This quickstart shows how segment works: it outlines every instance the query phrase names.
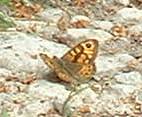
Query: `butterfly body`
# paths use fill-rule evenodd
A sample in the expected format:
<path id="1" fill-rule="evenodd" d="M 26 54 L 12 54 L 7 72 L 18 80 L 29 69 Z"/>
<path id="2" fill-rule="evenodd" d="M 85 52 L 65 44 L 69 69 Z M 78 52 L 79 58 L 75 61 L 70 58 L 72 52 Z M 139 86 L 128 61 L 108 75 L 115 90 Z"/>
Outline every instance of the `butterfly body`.
<path id="1" fill-rule="evenodd" d="M 59 78 L 60 79 L 66 82 L 71 82 L 76 81 L 81 82 L 85 82 L 91 79 L 96 70 L 96 68 L 94 62 L 95 59 L 97 54 L 98 48 L 98 41 L 94 39 L 89 39 L 91 40 L 86 40 L 80 43 L 67 52 L 63 57 L 59 58 L 55 56 L 53 56 L 53 58 L 50 57 L 46 54 L 40 53 L 40 56 L 45 63 L 56 73 Z"/>

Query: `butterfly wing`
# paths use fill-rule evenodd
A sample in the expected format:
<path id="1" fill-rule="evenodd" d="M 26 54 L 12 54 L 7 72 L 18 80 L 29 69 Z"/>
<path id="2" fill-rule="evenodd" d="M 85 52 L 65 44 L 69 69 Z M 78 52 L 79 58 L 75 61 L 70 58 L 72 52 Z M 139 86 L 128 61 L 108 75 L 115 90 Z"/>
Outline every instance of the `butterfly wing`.
<path id="1" fill-rule="evenodd" d="M 84 82 L 89 81 L 92 77 L 96 70 L 96 67 L 94 65 L 90 64 L 86 64 L 74 63 L 67 61 L 64 60 L 64 67 L 68 73 L 69 75 L 70 73 L 70 77 L 73 81 L 74 80 L 81 82 Z"/>
<path id="2" fill-rule="evenodd" d="M 88 39 L 90 40 L 86 40 L 80 43 L 67 52 L 62 58 L 64 60 L 69 61 L 75 63 L 88 64 L 92 64 L 95 59 L 97 55 L 98 49 L 98 41 L 94 39 Z"/>
<path id="3" fill-rule="evenodd" d="M 83 82 L 91 79 L 93 74 L 96 72 L 96 67 L 94 63 L 93 63 L 97 55 L 98 51 L 98 41 L 94 39 L 91 39 L 83 41 L 74 47 L 63 56 L 62 59 L 63 60 L 65 61 L 68 71 L 71 71 L 74 75 L 74 79 L 75 79 L 82 82 L 83 80 Z"/>
<path id="4" fill-rule="evenodd" d="M 83 82 L 90 79 L 91 78 L 93 73 L 96 68 L 93 64 L 93 62 L 96 57 L 98 49 L 98 41 L 94 39 L 90 39 L 82 42 L 77 45 L 69 51 L 60 59 L 55 56 L 52 58 L 51 59 L 48 55 L 44 54 L 41 53 L 40 56 L 43 60 L 51 69 L 55 71 L 55 72 L 61 80 L 68 82 L 71 82 L 72 80 L 83 81 Z"/>
<path id="5" fill-rule="evenodd" d="M 72 77 L 69 73 L 67 69 L 66 71 L 66 67 L 63 61 L 63 60 L 60 59 L 55 56 L 52 58 L 50 58 L 47 54 L 41 53 L 39 54 L 41 58 L 44 62 L 46 64 L 55 72 L 52 73 L 56 73 L 53 75 L 56 75 L 62 80 L 66 82 L 71 82 L 72 81 L 71 78 Z"/>
<path id="6" fill-rule="evenodd" d="M 64 62 L 64 67 L 65 65 L 64 69 L 66 66 L 66 70 L 71 74 L 69 75 L 72 76 L 72 79 L 83 82 L 85 82 L 91 79 L 93 75 L 96 71 L 96 67 L 94 63 L 93 63 L 97 55 L 98 51 L 98 41 L 94 39 L 87 39 L 89 40 L 82 41 L 82 42 L 78 44 L 70 50 L 61 58 Z"/>
<path id="7" fill-rule="evenodd" d="M 91 76 L 92 72 L 94 72 L 92 65 L 86 64 L 87 65 L 83 65 L 79 63 L 74 63 L 64 60 L 63 62 L 63 60 L 58 58 L 55 56 L 52 58 L 51 58 L 46 54 L 40 53 L 40 56 L 45 63 L 46 64 L 53 70 L 54 70 L 55 74 L 57 74 L 58 77 L 62 80 L 67 82 L 71 82 L 74 81 L 72 80 L 82 82 L 83 80 L 83 82 L 87 81 L 91 78 L 90 74 Z"/>

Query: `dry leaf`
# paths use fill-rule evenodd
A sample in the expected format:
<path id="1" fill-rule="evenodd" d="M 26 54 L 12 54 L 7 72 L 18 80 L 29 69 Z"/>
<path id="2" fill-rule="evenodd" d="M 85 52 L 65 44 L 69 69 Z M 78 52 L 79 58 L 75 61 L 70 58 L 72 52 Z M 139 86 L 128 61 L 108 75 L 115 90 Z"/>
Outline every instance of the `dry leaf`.
<path id="1" fill-rule="evenodd" d="M 66 31 L 69 26 L 69 20 L 70 20 L 69 16 L 65 15 L 64 15 L 58 20 L 57 24 L 58 28 L 62 31 Z"/>
<path id="2" fill-rule="evenodd" d="M 16 10 L 15 9 L 16 13 L 15 15 L 17 16 L 15 17 L 24 18 L 22 17 L 30 19 L 33 18 L 33 15 L 41 10 L 41 6 L 38 4 L 28 5 L 22 2 L 22 0 L 12 0 L 12 4 Z"/>
<path id="3" fill-rule="evenodd" d="M 128 32 L 127 28 L 123 25 L 122 24 L 118 24 L 114 26 L 113 26 L 111 30 L 112 30 L 113 35 L 123 37 L 127 36 Z"/>
<path id="4" fill-rule="evenodd" d="M 72 27 L 77 28 L 85 28 L 89 26 L 90 24 L 90 19 L 87 17 L 85 16 L 80 15 L 73 17 L 71 21 L 70 20 L 70 25 L 71 23 Z"/>

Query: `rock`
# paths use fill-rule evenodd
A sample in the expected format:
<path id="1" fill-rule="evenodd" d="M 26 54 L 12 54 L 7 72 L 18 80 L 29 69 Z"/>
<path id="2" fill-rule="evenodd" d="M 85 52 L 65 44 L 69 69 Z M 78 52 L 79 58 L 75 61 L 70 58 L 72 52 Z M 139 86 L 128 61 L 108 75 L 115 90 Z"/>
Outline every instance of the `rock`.
<path id="1" fill-rule="evenodd" d="M 140 10 L 136 8 L 124 8 L 122 9 L 121 9 L 117 12 L 115 17 L 114 18 L 115 22 L 122 22 L 126 24 L 133 23 L 137 23 L 141 21 L 142 19 L 142 10 Z"/>
<path id="2" fill-rule="evenodd" d="M 140 34 L 138 33 L 142 32 L 142 23 L 138 23 L 138 24 L 131 26 L 128 30 L 130 34 Z"/>
<path id="3" fill-rule="evenodd" d="M 37 98 L 44 98 L 42 99 L 49 97 L 53 99 L 55 99 L 57 97 L 63 101 L 65 100 L 69 92 L 66 90 L 64 86 L 60 84 L 56 84 L 51 82 L 47 82 L 46 80 L 40 80 L 40 81 L 33 83 L 30 87 L 29 86 L 28 93 Z M 64 94 L 64 98 L 62 97 Z M 42 84 L 42 88 L 41 86 Z"/>
<path id="4" fill-rule="evenodd" d="M 57 23 L 60 18 L 61 17 L 63 12 L 61 11 L 63 10 L 52 8 L 54 9 L 50 8 L 48 9 L 47 9 L 38 15 L 43 19 L 43 20 L 52 24 L 55 23 Z"/>
<path id="5" fill-rule="evenodd" d="M 41 60 L 39 61 L 40 58 L 38 56 L 36 59 L 36 55 L 37 57 L 39 53 L 45 51 L 45 52 L 49 52 L 51 55 L 62 56 L 64 52 L 62 51 L 67 50 L 67 47 L 56 43 L 41 39 L 42 38 L 35 38 L 31 36 L 21 33 L 12 32 L 9 34 L 5 33 L 1 33 L 1 38 L 2 38 L 0 42 L 1 43 L 0 52 L 0 66 L 2 66 L 2 68 L 5 68 L 14 72 L 36 72 L 40 70 L 41 64 L 43 65 Z M 2 36 L 5 36 L 5 39 L 3 40 Z M 35 59 L 34 57 L 35 55 Z"/>
<path id="6" fill-rule="evenodd" d="M 116 2 L 125 6 L 129 5 L 130 1 L 128 0 L 115 0 Z"/>
<path id="7" fill-rule="evenodd" d="M 75 24 L 83 20 L 83 27 L 80 28 L 80 25 L 75 28 L 67 25 L 64 31 L 63 25 L 58 26 L 59 19 L 64 15 L 65 11 L 63 11 L 59 8 L 52 8 L 49 5 L 44 11 L 40 13 L 38 18 L 42 20 L 42 21 L 36 19 L 28 21 L 25 19 L 16 19 L 15 24 L 24 28 L 23 32 L 17 32 L 15 30 L 4 32 L 0 32 L 0 106 L 0 113 L 5 107 L 10 117 L 62 117 L 63 115 L 62 110 L 72 90 L 76 94 L 68 101 L 65 115 L 77 117 L 77 116 L 86 117 L 97 117 L 126 116 L 141 117 L 142 93 L 141 89 L 142 79 L 142 54 L 141 37 L 142 28 L 141 24 L 142 18 L 142 11 L 140 5 L 140 1 L 135 1 L 136 5 L 130 0 L 103 0 L 95 3 L 95 9 L 92 5 L 92 1 L 87 2 L 86 10 L 74 7 L 71 1 L 65 1 L 60 3 L 68 9 L 70 17 Z M 39 57 L 39 53 L 43 52 L 48 54 L 50 56 L 62 57 L 70 48 L 60 43 L 68 44 L 71 47 L 70 43 L 75 41 L 77 43 L 81 41 L 80 38 L 87 39 L 93 38 L 99 40 L 99 51 L 95 62 L 97 69 L 96 75 L 94 73 L 94 78 L 85 84 L 81 84 L 73 89 L 72 84 L 68 84 L 56 81 L 49 81 L 54 78 L 46 75 L 48 74 L 50 69 Z M 56 6 L 56 2 L 49 1 L 50 5 Z M 30 26 L 31 23 L 36 24 L 31 27 Z M 37 28 L 37 30 L 30 30 L 33 28 Z M 77 14 L 79 10 L 79 16 Z M 38 37 L 42 35 L 42 38 Z M 128 29 L 128 34 L 126 29 Z M 86 14 L 90 15 L 85 16 Z"/>
<path id="8" fill-rule="evenodd" d="M 75 28 L 85 28 L 89 26 L 91 21 L 88 17 L 82 15 L 79 15 L 75 16 L 71 19 L 70 24 Z"/>
<path id="9" fill-rule="evenodd" d="M 115 76 L 116 80 L 119 82 L 124 83 L 122 84 L 133 85 L 133 86 L 137 85 L 137 87 L 141 85 L 142 81 L 142 77 L 140 73 L 139 72 L 131 71 L 133 72 L 125 73 L 121 73 Z"/>
<path id="10" fill-rule="evenodd" d="M 32 32 L 36 33 L 34 32 L 39 33 L 43 31 L 45 31 L 43 30 L 47 27 L 47 23 L 46 22 L 38 21 L 31 21 L 33 22 L 29 21 L 15 21 L 16 25 L 16 30 L 21 31 L 19 32 L 23 32 L 34 33 Z"/>
<path id="11" fill-rule="evenodd" d="M 100 42 L 99 43 L 103 42 L 108 39 L 113 37 L 112 36 L 112 35 L 107 32 L 106 32 L 102 30 L 85 29 L 75 29 L 71 28 L 73 29 L 68 29 L 67 32 L 68 35 L 73 35 L 71 36 L 75 39 L 81 38 L 92 39 L 90 38 L 95 39 L 96 39 Z"/>
<path id="12" fill-rule="evenodd" d="M 106 31 L 110 31 L 113 26 L 113 23 L 109 21 L 102 21 L 96 20 L 98 21 L 92 21 L 91 24 L 97 29 L 101 29 Z"/>
<path id="13" fill-rule="evenodd" d="M 121 69 L 121 67 L 125 67 L 127 64 L 127 62 L 134 59 L 133 57 L 127 54 L 117 54 L 115 55 L 101 56 L 99 56 L 97 57 L 95 62 L 97 67 L 97 72 L 106 71 L 112 70 L 116 69 L 120 67 Z"/>

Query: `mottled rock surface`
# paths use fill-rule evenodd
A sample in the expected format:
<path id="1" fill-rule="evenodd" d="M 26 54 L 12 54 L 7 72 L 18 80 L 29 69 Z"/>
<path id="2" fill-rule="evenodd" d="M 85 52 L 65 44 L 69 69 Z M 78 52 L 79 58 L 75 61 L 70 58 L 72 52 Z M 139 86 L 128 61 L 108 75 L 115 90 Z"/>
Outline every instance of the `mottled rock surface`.
<path id="1" fill-rule="evenodd" d="M 64 117 L 62 116 L 69 117 L 122 117 L 141 117 L 142 115 L 142 38 L 142 10 L 134 3 L 128 0 L 113 0 L 109 1 L 105 0 L 102 2 L 97 2 L 92 11 L 93 15 L 89 17 L 88 15 L 89 22 L 88 26 L 84 28 L 74 28 L 69 24 L 66 30 L 60 30 L 57 24 L 64 12 L 58 8 L 54 7 L 50 9 L 48 8 L 41 12 L 39 15 L 43 21 L 15 21 L 17 25 L 23 27 L 21 32 L 14 30 L 10 31 L 0 32 L 0 114 L 5 109 L 9 116 L 10 117 Z M 69 97 L 72 87 L 71 85 L 60 81 L 49 81 L 53 78 L 46 75 L 52 70 L 39 58 L 39 53 L 44 52 L 51 56 L 61 57 L 72 47 L 83 39 L 97 39 L 99 43 L 99 50 L 98 55 L 95 61 L 97 69 L 97 71 L 92 80 L 88 83 L 82 84 L 76 88 L 75 95 L 69 99 Z M 78 9 L 74 9 L 69 4 L 70 10 L 72 8 L 75 16 L 79 15 L 76 11 L 82 12 Z M 28 28 L 33 22 L 36 26 L 34 31 Z M 68 105 L 64 105 L 68 98 Z M 103 5 L 104 9 L 101 9 Z"/>

